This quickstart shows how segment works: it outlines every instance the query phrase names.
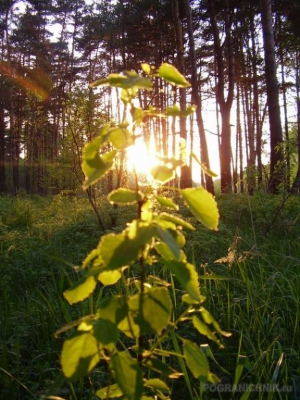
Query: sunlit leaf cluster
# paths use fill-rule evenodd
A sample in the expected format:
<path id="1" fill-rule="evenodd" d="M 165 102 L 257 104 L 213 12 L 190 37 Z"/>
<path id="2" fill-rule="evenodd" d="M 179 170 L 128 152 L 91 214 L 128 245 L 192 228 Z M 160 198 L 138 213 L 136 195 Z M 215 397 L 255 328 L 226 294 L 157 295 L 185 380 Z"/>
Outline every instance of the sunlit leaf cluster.
<path id="1" fill-rule="evenodd" d="M 111 232 L 101 237 L 96 248 L 89 253 L 79 269 L 80 278 L 74 286 L 64 292 L 64 296 L 70 305 L 87 299 L 100 287 L 111 287 L 116 284 L 118 288 L 102 300 L 94 314 L 74 322 L 63 329 L 71 334 L 64 342 L 61 355 L 62 370 L 66 378 L 72 381 L 80 378 L 89 373 L 102 361 L 108 366 L 113 381 L 95 393 L 101 399 L 122 397 L 130 400 L 147 399 L 168 399 L 172 392 L 165 379 L 177 379 L 185 372 L 181 368 L 170 366 L 164 360 L 172 355 L 178 358 L 180 367 L 183 359 L 192 375 L 203 382 L 208 381 L 214 383 L 219 380 L 210 370 L 207 358 L 198 342 L 208 339 L 222 346 L 221 336 L 227 335 L 203 306 L 205 298 L 201 293 L 196 267 L 186 257 L 184 250 L 186 242 L 184 230 L 195 230 L 194 226 L 178 214 L 179 207 L 173 199 L 157 193 L 157 185 L 163 185 L 173 178 L 177 168 L 184 164 L 182 158 L 159 157 L 159 164 L 150 172 L 156 184 L 144 191 L 137 186 L 135 190 L 121 187 L 108 194 L 108 201 L 117 206 L 136 206 L 137 218 L 133 220 L 119 233 Z M 86 189 L 103 177 L 112 166 L 119 151 L 124 150 L 135 141 L 134 126 L 141 124 L 145 116 L 158 111 L 140 109 L 132 104 L 138 90 L 152 90 L 151 79 L 158 77 L 173 85 L 185 88 L 190 84 L 172 65 L 164 64 L 156 71 L 147 64 L 142 64 L 144 76 L 140 76 L 136 72 L 128 71 L 123 74 L 111 74 L 106 78 L 95 82 L 93 86 L 105 84 L 120 88 L 122 92 L 122 102 L 129 108 L 133 121 L 133 128 L 125 121 L 118 125 L 109 124 L 103 127 L 99 135 L 86 145 L 83 156 L 82 168 L 86 178 L 84 185 Z M 217 230 L 219 218 L 217 205 L 213 197 L 203 187 L 186 189 L 175 189 L 197 220 L 211 230 Z M 184 311 L 178 316 L 170 286 L 174 294 L 175 288 L 165 279 L 154 274 L 154 265 L 160 265 L 165 271 L 165 276 L 175 279 L 179 285 Z M 176 334 L 179 325 L 191 320 L 191 324 L 201 339 L 194 343 Z M 189 115 L 194 109 L 180 110 L 175 107 L 158 114 L 177 117 Z M 173 350 L 163 350 L 163 341 L 170 335 L 177 344 Z"/>

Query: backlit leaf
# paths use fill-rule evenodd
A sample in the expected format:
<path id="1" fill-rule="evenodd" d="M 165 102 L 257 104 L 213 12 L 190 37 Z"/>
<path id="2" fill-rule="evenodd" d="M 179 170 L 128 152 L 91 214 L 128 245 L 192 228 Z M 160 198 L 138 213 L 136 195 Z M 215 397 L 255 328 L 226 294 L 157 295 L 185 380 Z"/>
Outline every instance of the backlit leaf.
<path id="1" fill-rule="evenodd" d="M 163 184 L 169 181 L 175 177 L 175 171 L 174 169 L 170 169 L 168 166 L 164 165 L 158 165 L 160 166 L 153 167 L 150 172 L 150 173 L 154 180 L 155 180 Z"/>
<path id="2" fill-rule="evenodd" d="M 137 258 L 139 250 L 138 248 L 128 249 L 128 245 L 129 239 L 124 233 L 118 234 L 111 233 L 102 237 L 99 246 L 99 251 L 103 260 L 106 269 L 119 269 L 123 266 L 125 266 Z"/>
<path id="3" fill-rule="evenodd" d="M 86 257 L 83 261 L 82 265 L 82 269 L 84 269 L 93 261 L 97 258 L 98 258 L 99 254 L 99 253 L 98 249 L 93 249 Z"/>
<path id="4" fill-rule="evenodd" d="M 129 264 L 138 258 L 139 254 L 143 251 L 145 244 L 151 243 L 152 239 L 156 234 L 156 227 L 153 225 L 143 221 L 134 220 L 122 234 L 109 234 L 102 237 L 98 247 L 105 269 L 118 269 Z"/>
<path id="5" fill-rule="evenodd" d="M 82 333 L 72 338 L 64 341 L 62 350 L 61 357 L 62 370 L 66 378 L 70 380 L 76 380 L 84 376 L 92 370 L 100 360 L 100 356 L 99 347 L 98 343 L 96 339 L 92 334 L 88 333 Z"/>
<path id="6" fill-rule="evenodd" d="M 124 71 L 124 74 L 118 74 L 114 73 L 109 75 L 103 79 L 97 80 L 90 84 L 90 87 L 93 87 L 101 85 L 108 85 L 114 87 L 118 87 L 124 89 L 130 89 L 135 87 L 137 88 L 152 89 L 152 85 L 151 81 L 147 78 L 140 76 L 134 71 Z"/>
<path id="7" fill-rule="evenodd" d="M 105 319 L 99 318 L 94 324 L 94 334 L 99 343 L 105 348 L 113 352 L 114 346 L 118 338 L 118 330 L 116 325 L 110 321 Z"/>
<path id="8" fill-rule="evenodd" d="M 112 398 L 117 398 L 123 396 L 123 392 L 120 389 L 117 384 L 114 384 L 96 391 L 96 396 L 100 398 L 102 400 L 104 400 Z"/>
<path id="9" fill-rule="evenodd" d="M 175 105 L 171 107 L 167 107 L 165 113 L 167 116 L 171 116 L 176 117 L 174 116 L 182 117 L 186 117 L 192 114 L 196 109 L 196 107 L 194 106 L 187 107 L 187 109 L 186 110 L 182 110 L 176 105 Z"/>
<path id="10" fill-rule="evenodd" d="M 155 246 L 156 251 L 165 259 L 168 260 L 172 260 L 176 259 L 184 262 L 185 260 L 186 262 L 186 257 L 183 251 L 181 250 L 180 249 L 179 257 L 175 257 L 173 253 L 170 249 L 168 245 L 165 243 L 157 243 Z"/>
<path id="11" fill-rule="evenodd" d="M 131 310 L 130 310 L 123 320 L 118 324 L 118 329 L 122 332 L 127 336 L 132 339 L 137 338 L 140 334 L 140 328 L 138 324 L 135 321 L 132 314 Z"/>
<path id="12" fill-rule="evenodd" d="M 183 375 L 182 374 L 182 373 L 177 372 L 177 371 L 168 365 L 164 362 L 163 362 L 158 358 L 152 355 L 151 357 L 145 359 L 144 364 L 145 366 L 154 371 L 157 372 L 162 375 L 168 377 L 172 379 L 176 379 Z"/>
<path id="13" fill-rule="evenodd" d="M 168 198 L 159 196 L 155 196 L 155 198 L 159 203 L 161 206 L 176 210 L 180 209 L 179 208 L 177 204 L 175 204 L 171 198 Z"/>
<path id="14" fill-rule="evenodd" d="M 127 78 L 122 87 L 122 88 L 126 89 L 137 88 L 142 89 L 151 90 L 153 86 L 152 83 L 148 77 L 144 77 L 137 74 L 136 71 L 132 70 L 127 70 L 123 72 Z"/>
<path id="15" fill-rule="evenodd" d="M 143 300 L 142 305 L 142 310 L 140 310 L 140 304 L 141 294 L 138 294 L 132 297 L 129 302 L 129 307 L 135 321 L 140 327 L 140 331 L 139 334 L 143 334 L 149 332 L 154 332 L 158 334 L 168 325 L 171 319 L 172 309 L 172 303 L 167 289 L 160 287 L 162 288 L 152 288 L 142 295 Z"/>
<path id="16" fill-rule="evenodd" d="M 93 140 L 85 148 L 83 153 L 82 169 L 85 175 L 85 181 L 82 188 L 87 189 L 91 185 L 97 182 L 100 178 L 106 174 L 113 165 L 114 159 L 116 154 L 116 150 L 114 150 L 101 156 L 99 154 L 99 148 L 95 145 Z"/>
<path id="17" fill-rule="evenodd" d="M 162 63 L 158 70 L 158 72 L 159 76 L 168 82 L 179 87 L 188 87 L 191 85 L 190 84 L 180 72 L 173 66 L 167 63 Z"/>
<path id="18" fill-rule="evenodd" d="M 213 172 L 213 171 L 206 167 L 204 163 L 201 162 L 195 154 L 195 153 L 192 152 L 191 155 L 194 160 L 198 163 L 203 171 L 208 175 L 212 177 L 216 177 L 219 175 Z"/>
<path id="19" fill-rule="evenodd" d="M 125 296 L 121 296 L 115 295 L 117 296 L 110 297 L 106 299 L 101 303 L 99 308 L 97 312 L 97 316 L 102 319 L 107 320 L 111 322 L 116 325 L 125 318 L 128 312 L 128 307 Z"/>
<path id="20" fill-rule="evenodd" d="M 127 78 L 123 75 L 114 73 L 107 76 L 107 77 L 103 79 L 97 80 L 90 84 L 90 87 L 95 87 L 101 85 L 107 85 L 107 84 L 114 87 L 122 87 L 122 85 L 126 79 Z"/>
<path id="21" fill-rule="evenodd" d="M 144 73 L 148 75 L 150 74 L 151 70 L 151 66 L 147 63 L 141 63 L 141 67 Z"/>
<path id="22" fill-rule="evenodd" d="M 185 227 L 186 228 L 191 230 L 195 230 L 195 229 L 191 224 L 179 217 L 166 213 L 160 213 L 158 217 L 158 220 L 164 220 L 172 222 L 177 226 Z"/>
<path id="23" fill-rule="evenodd" d="M 185 339 L 183 349 L 184 347 L 184 355 L 188 366 L 193 375 L 196 379 L 200 377 L 207 378 L 209 373 L 209 367 L 208 362 L 203 352 L 200 347 L 196 344 L 188 340 L 186 340 Z"/>
<path id="24" fill-rule="evenodd" d="M 134 204 L 141 200 L 142 198 L 142 193 L 132 190 L 124 188 L 119 188 L 109 193 L 111 194 L 108 195 L 108 200 L 112 203 L 114 203 L 120 205 L 127 205 Z"/>
<path id="25" fill-rule="evenodd" d="M 105 270 L 98 275 L 98 280 L 105 286 L 113 285 L 118 282 L 122 275 L 122 272 L 119 270 L 111 270 L 109 271 Z"/>
<path id="26" fill-rule="evenodd" d="M 133 144 L 133 137 L 131 133 L 128 129 L 124 127 L 118 126 L 119 127 L 115 127 L 110 130 L 109 142 L 113 145 L 115 149 L 119 150 L 123 150 Z"/>
<path id="27" fill-rule="evenodd" d="M 182 297 L 182 301 L 186 303 L 191 305 L 194 304 L 199 304 L 199 300 L 196 300 L 192 298 L 189 294 L 184 294 Z M 200 303 L 204 302 L 206 298 L 205 296 L 201 295 L 200 296 Z"/>
<path id="28" fill-rule="evenodd" d="M 219 217 L 219 213 L 216 201 L 210 193 L 200 186 L 199 188 L 193 188 L 181 189 L 180 192 L 186 203 L 188 207 L 196 218 L 205 226 L 210 229 L 214 230 L 218 230 Z"/>
<path id="29" fill-rule="evenodd" d="M 198 331 L 201 334 L 207 336 L 207 337 L 215 342 L 222 348 L 224 347 L 221 343 L 219 339 L 216 337 L 215 333 L 210 330 L 209 327 L 198 318 L 195 316 L 193 316 L 192 321 L 194 326 Z"/>
<path id="30" fill-rule="evenodd" d="M 81 301 L 85 299 L 95 290 L 97 283 L 94 276 L 87 276 L 89 277 L 84 277 L 79 280 L 75 283 L 72 288 L 66 290 L 63 294 L 66 299 L 69 303 L 69 304 L 73 304 Z"/>
<path id="31" fill-rule="evenodd" d="M 145 115 L 145 113 L 143 109 L 138 107 L 132 107 L 131 110 L 132 120 L 133 118 L 134 123 L 138 126 L 142 123 Z"/>
<path id="32" fill-rule="evenodd" d="M 208 310 L 207 310 L 203 307 L 201 307 L 200 310 L 203 320 L 208 324 L 212 324 L 216 331 L 226 337 L 230 337 L 231 335 L 231 333 L 224 331 L 221 329 L 219 324 L 209 312 Z"/>
<path id="33" fill-rule="evenodd" d="M 198 276 L 194 264 L 186 263 L 181 261 L 173 260 L 172 261 L 164 260 L 164 264 L 174 273 L 177 279 L 193 300 L 200 302 L 201 301 Z"/>
<path id="34" fill-rule="evenodd" d="M 170 389 L 166 384 L 166 383 L 161 380 L 157 378 L 153 378 L 155 379 L 151 379 L 145 380 L 144 386 L 149 388 L 163 392 L 168 393 L 170 393 Z"/>
<path id="35" fill-rule="evenodd" d="M 143 383 L 142 372 L 140 367 L 138 361 L 134 359 L 126 352 L 120 352 L 114 354 L 111 359 L 110 364 L 114 372 L 114 376 L 117 383 L 127 400 L 139 400 L 142 394 L 143 388 Z"/>
<path id="36" fill-rule="evenodd" d="M 178 245 L 178 244 L 174 238 L 167 230 L 163 229 L 159 226 L 157 226 L 157 237 L 162 240 L 161 241 L 167 245 L 173 254 L 176 259 L 178 259 L 180 254 L 180 249 Z"/>

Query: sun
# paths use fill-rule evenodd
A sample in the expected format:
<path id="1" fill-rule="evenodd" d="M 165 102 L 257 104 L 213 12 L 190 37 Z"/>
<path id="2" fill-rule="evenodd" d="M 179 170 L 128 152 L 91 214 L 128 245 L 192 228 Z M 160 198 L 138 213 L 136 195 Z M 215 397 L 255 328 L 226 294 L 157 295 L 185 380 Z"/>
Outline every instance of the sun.
<path id="1" fill-rule="evenodd" d="M 127 150 L 127 167 L 129 171 L 134 172 L 134 171 L 138 174 L 146 176 L 148 180 L 151 180 L 150 172 L 153 167 L 158 165 L 159 161 L 155 154 L 154 150 L 155 146 L 151 142 L 148 147 L 143 139 L 137 139 L 134 145 L 130 146 Z"/>

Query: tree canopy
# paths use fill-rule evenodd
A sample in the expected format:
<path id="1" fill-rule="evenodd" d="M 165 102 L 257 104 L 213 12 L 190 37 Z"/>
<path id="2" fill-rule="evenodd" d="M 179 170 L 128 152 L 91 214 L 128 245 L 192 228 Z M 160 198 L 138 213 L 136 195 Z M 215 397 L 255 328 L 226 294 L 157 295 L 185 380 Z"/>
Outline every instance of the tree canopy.
<path id="1" fill-rule="evenodd" d="M 157 82 L 151 95 L 157 108 L 166 109 L 175 101 L 182 110 L 194 105 L 198 106 L 196 114 L 185 119 L 173 111 L 167 119 L 144 120 L 142 133 L 144 142 L 160 155 L 168 155 L 168 149 L 175 150 L 180 137 L 186 139 L 189 147 L 187 152 L 188 166 L 181 169 L 181 176 L 176 184 L 185 187 L 193 180 L 196 185 L 201 184 L 213 193 L 214 189 L 211 177 L 204 172 L 215 168 L 220 171 L 221 192 L 247 191 L 251 194 L 258 188 L 272 192 L 280 190 L 299 192 L 300 172 L 292 149 L 295 135 L 300 137 L 299 62 L 300 34 L 298 20 L 300 10 L 297 0 L 273 1 L 231 1 L 127 0 L 110 1 L 98 0 L 87 1 L 53 0 L 17 1 L 7 0 L 0 3 L 0 30 L 1 50 L 0 73 L 0 193 L 16 193 L 21 190 L 44 195 L 67 189 L 75 189 L 82 184 L 81 153 L 83 147 L 110 119 L 119 120 L 123 109 L 117 106 L 119 93 L 106 86 L 94 91 L 89 84 L 112 73 L 134 70 L 140 73 L 142 62 L 157 68 L 161 63 L 171 63 L 187 77 L 191 84 L 189 88 L 171 89 Z M 101 190 L 108 191 L 111 185 L 123 185 L 118 175 L 127 168 L 125 154 L 108 176 Z M 146 109 L 150 94 L 145 91 L 139 94 L 139 106 Z M 190 156 L 190 149 L 197 155 L 203 168 L 198 170 L 194 161 Z"/>

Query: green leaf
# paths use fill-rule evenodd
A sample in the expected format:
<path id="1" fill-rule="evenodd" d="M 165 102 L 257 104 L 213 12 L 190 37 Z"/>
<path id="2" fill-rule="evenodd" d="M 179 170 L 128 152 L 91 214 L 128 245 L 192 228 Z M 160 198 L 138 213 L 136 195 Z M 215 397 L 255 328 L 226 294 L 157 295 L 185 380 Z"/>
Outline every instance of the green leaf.
<path id="1" fill-rule="evenodd" d="M 137 220 L 133 220 L 129 225 L 127 229 L 126 230 L 126 234 L 130 240 L 131 240 L 134 245 L 141 248 L 152 241 L 152 238 L 155 237 L 156 233 L 156 228 L 155 224 L 152 224 L 148 222 Z"/>
<path id="2" fill-rule="evenodd" d="M 221 380 L 213 373 L 209 372 L 208 376 L 207 377 L 207 381 L 209 381 L 211 383 L 216 384 L 221 382 Z"/>
<path id="3" fill-rule="evenodd" d="M 186 261 L 186 257 L 183 251 L 181 250 L 180 249 L 179 257 L 175 257 L 173 252 L 170 250 L 169 246 L 165 243 L 157 243 L 155 246 L 156 251 L 165 259 L 168 260 L 172 260 L 177 259 L 177 260 L 185 262 Z"/>
<path id="4" fill-rule="evenodd" d="M 194 265 L 192 264 L 174 260 L 171 261 L 167 260 L 163 260 L 164 264 L 174 273 L 177 279 L 190 296 L 196 301 L 201 302 L 201 298 L 200 293 L 198 275 Z"/>
<path id="5" fill-rule="evenodd" d="M 178 229 L 177 230 L 169 229 L 168 230 L 172 236 L 173 236 L 177 243 L 180 248 L 184 247 L 186 243 L 186 241 L 185 237 L 182 232 Z"/>
<path id="6" fill-rule="evenodd" d="M 148 358 L 148 357 L 143 361 L 143 365 L 144 365 L 148 368 L 162 375 L 170 378 L 171 379 L 176 379 L 182 376 L 182 373 L 177 372 L 176 370 L 169 366 L 164 362 L 163 362 L 158 358 L 152 355 Z"/>
<path id="7" fill-rule="evenodd" d="M 164 197 L 156 196 L 155 197 L 155 198 L 161 206 L 176 210 L 180 209 L 179 208 L 178 205 L 174 203 L 172 199 Z"/>
<path id="8" fill-rule="evenodd" d="M 173 66 L 167 63 L 162 63 L 158 70 L 158 72 L 159 76 L 168 82 L 179 87 L 189 87 L 190 85 L 189 83 L 181 73 Z"/>
<path id="9" fill-rule="evenodd" d="M 106 78 L 98 80 L 90 84 L 90 87 L 93 87 L 101 85 L 108 85 L 112 87 L 118 87 L 124 89 L 141 88 L 148 89 L 152 89 L 152 85 L 151 81 L 147 78 L 140 76 L 134 71 L 124 71 L 124 74 L 118 74 L 114 73 L 107 76 Z"/>
<path id="10" fill-rule="evenodd" d="M 151 66 L 147 63 L 141 63 L 141 67 L 144 73 L 148 75 L 151 73 Z"/>
<path id="11" fill-rule="evenodd" d="M 93 261 L 97 258 L 99 257 L 99 253 L 98 249 L 93 249 L 86 257 L 83 262 L 81 268 L 84 269 Z"/>
<path id="12" fill-rule="evenodd" d="M 83 154 L 82 169 L 85 175 L 85 181 L 82 188 L 87 189 L 91 185 L 97 182 L 100 178 L 104 176 L 113 165 L 114 159 L 117 152 L 114 150 L 101 156 L 99 154 L 99 148 L 95 142 L 94 140 L 88 144 L 84 149 Z"/>
<path id="13" fill-rule="evenodd" d="M 133 144 L 133 137 L 129 130 L 124 127 L 120 126 L 116 127 L 115 127 L 110 130 L 109 142 L 118 150 L 123 150 Z"/>
<path id="14" fill-rule="evenodd" d="M 194 377 L 197 379 L 200 377 L 207 379 L 209 372 L 209 367 L 208 362 L 203 352 L 200 347 L 196 344 L 188 340 L 184 340 L 184 354 L 186 361 L 187 364 Z"/>
<path id="15" fill-rule="evenodd" d="M 118 329 L 122 332 L 128 337 L 134 339 L 138 338 L 140 334 L 140 327 L 135 321 L 132 314 L 131 309 L 126 316 L 118 325 Z"/>
<path id="16" fill-rule="evenodd" d="M 109 270 L 111 271 L 106 271 L 100 272 L 100 274 L 98 276 L 98 280 L 105 286 L 113 285 L 119 281 L 119 280 L 122 276 L 122 272 L 119 270 Z"/>
<path id="17" fill-rule="evenodd" d="M 184 220 L 176 216 L 166 213 L 160 213 L 158 217 L 159 222 L 161 220 L 169 221 L 173 223 L 177 226 L 180 226 L 191 230 L 195 230 L 195 229 L 191 224 Z"/>
<path id="18" fill-rule="evenodd" d="M 117 383 L 127 400 L 139 400 L 142 395 L 143 389 L 143 383 L 142 372 L 139 365 L 137 360 L 133 359 L 127 352 L 120 352 L 114 354 L 111 359 L 110 364 L 114 372 L 114 376 Z"/>
<path id="19" fill-rule="evenodd" d="M 219 214 L 217 204 L 215 200 L 211 194 L 203 188 L 199 187 L 200 188 L 193 188 L 181 189 L 180 192 L 186 203 L 188 207 L 196 218 L 205 226 L 210 229 L 214 230 L 218 230 Z"/>
<path id="20" fill-rule="evenodd" d="M 169 394 L 170 393 L 170 389 L 166 384 L 166 383 L 159 379 L 157 378 L 153 378 L 155 379 L 151 379 L 145 380 L 144 385 L 146 387 Z"/>
<path id="21" fill-rule="evenodd" d="M 224 331 L 221 329 L 218 323 L 209 312 L 208 310 L 207 310 L 203 307 L 201 307 L 200 310 L 203 320 L 208 324 L 212 324 L 217 332 L 221 334 L 226 337 L 230 337 L 231 335 L 231 333 Z"/>
<path id="22" fill-rule="evenodd" d="M 120 296 L 116 295 L 107 299 L 106 299 L 101 303 L 97 313 L 98 318 L 109 321 L 116 325 L 126 317 L 128 313 L 128 307 L 125 296 Z"/>
<path id="23" fill-rule="evenodd" d="M 137 88 L 149 90 L 151 90 L 153 87 L 152 83 L 148 77 L 144 77 L 137 74 L 134 70 L 129 70 L 131 71 L 124 71 L 125 76 L 126 74 L 127 79 L 122 87 L 122 88 L 126 89 Z"/>
<path id="24" fill-rule="evenodd" d="M 127 78 L 123 75 L 114 73 L 107 76 L 107 77 L 103 79 L 97 80 L 90 84 L 90 87 L 95 87 L 101 85 L 105 85 L 107 84 L 113 87 L 122 87 L 122 85 Z"/>
<path id="25" fill-rule="evenodd" d="M 224 348 L 220 341 L 216 336 L 215 333 L 210 330 L 208 326 L 195 316 L 193 316 L 192 321 L 194 326 L 198 331 L 201 334 L 206 336 L 218 344 L 220 348 Z"/>
<path id="26" fill-rule="evenodd" d="M 64 341 L 62 350 L 61 357 L 62 370 L 66 378 L 70 380 L 76 380 L 83 377 L 93 369 L 97 364 L 100 360 L 100 356 L 99 347 L 98 343 L 96 339 L 92 334 L 88 333 L 82 333 L 72 338 Z"/>
<path id="27" fill-rule="evenodd" d="M 132 106 L 131 111 L 132 118 L 133 120 L 137 127 L 138 126 L 142 123 L 145 115 L 145 113 L 143 109 L 138 107 L 133 107 Z"/>
<path id="28" fill-rule="evenodd" d="M 157 236 L 161 241 L 167 245 L 173 254 L 176 259 L 178 259 L 180 255 L 180 249 L 178 245 L 178 244 L 174 238 L 168 231 L 163 229 L 159 226 L 157 226 Z"/>
<path id="29" fill-rule="evenodd" d="M 97 283 L 94 276 L 89 276 L 87 277 L 83 277 L 75 283 L 71 289 L 66 290 L 63 294 L 64 298 L 70 303 L 68 304 L 73 304 L 81 301 L 85 299 L 95 290 Z"/>
<path id="30" fill-rule="evenodd" d="M 160 166 L 153 167 L 150 172 L 150 173 L 154 180 L 155 180 L 163 184 L 169 181 L 175 177 L 175 171 L 174 169 L 170 169 L 168 166 L 164 165 L 158 165 Z"/>
<path id="31" fill-rule="evenodd" d="M 186 303 L 191 305 L 194 304 L 199 304 L 199 300 L 196 300 L 192 298 L 189 294 L 184 294 L 182 297 L 182 301 Z M 206 297 L 202 295 L 200 295 L 200 303 L 203 303 L 205 301 Z"/>
<path id="32" fill-rule="evenodd" d="M 208 168 L 201 162 L 200 161 L 196 155 L 192 152 L 191 155 L 194 160 L 199 164 L 201 168 L 206 174 L 207 175 L 211 176 L 212 177 L 217 177 L 218 175 Z"/>
<path id="33" fill-rule="evenodd" d="M 99 246 L 99 253 L 103 261 L 104 267 L 107 270 L 119 269 L 124 266 L 126 266 L 138 258 L 139 254 L 143 251 L 144 247 L 151 242 L 156 233 L 156 226 L 147 222 L 136 220 L 134 220 L 125 231 L 119 234 L 109 234 L 102 237 Z"/>
<path id="34" fill-rule="evenodd" d="M 119 188 L 109 193 L 107 199 L 112 203 L 114 203 L 120 205 L 129 205 L 134 204 L 142 200 L 143 196 L 144 195 L 140 192 L 124 188 Z"/>
<path id="35" fill-rule="evenodd" d="M 96 392 L 96 396 L 100 398 L 102 400 L 104 400 L 112 398 L 117 398 L 123 396 L 123 392 L 120 389 L 117 384 L 113 384 L 113 385 L 108 386 L 97 391 Z"/>
<path id="36" fill-rule="evenodd" d="M 132 314 L 134 320 L 140 327 L 139 335 L 149 332 L 154 332 L 158 334 L 167 327 L 171 319 L 172 311 L 172 303 L 167 289 L 160 287 L 162 288 L 152 288 L 142 295 L 140 294 L 133 296 L 129 301 L 129 308 Z M 142 310 L 140 310 L 140 306 L 141 296 L 142 296 Z"/>
<path id="37" fill-rule="evenodd" d="M 196 110 L 196 106 L 188 106 L 186 110 L 182 110 L 176 105 L 175 105 L 171 107 L 167 107 L 165 114 L 166 116 L 170 116 L 177 117 L 175 116 L 182 117 L 186 117 L 192 114 Z"/>
<path id="38" fill-rule="evenodd" d="M 128 247 L 129 239 L 124 233 L 118 234 L 113 233 L 103 236 L 99 244 L 99 252 L 104 263 L 104 267 L 111 270 L 118 269 L 129 264 L 137 258 L 139 252 L 139 248 L 133 248 L 129 249 Z"/>
<path id="39" fill-rule="evenodd" d="M 105 319 L 99 318 L 94 324 L 94 334 L 99 343 L 105 348 L 113 352 L 114 346 L 118 338 L 118 330 L 116 325 L 110 321 Z"/>

